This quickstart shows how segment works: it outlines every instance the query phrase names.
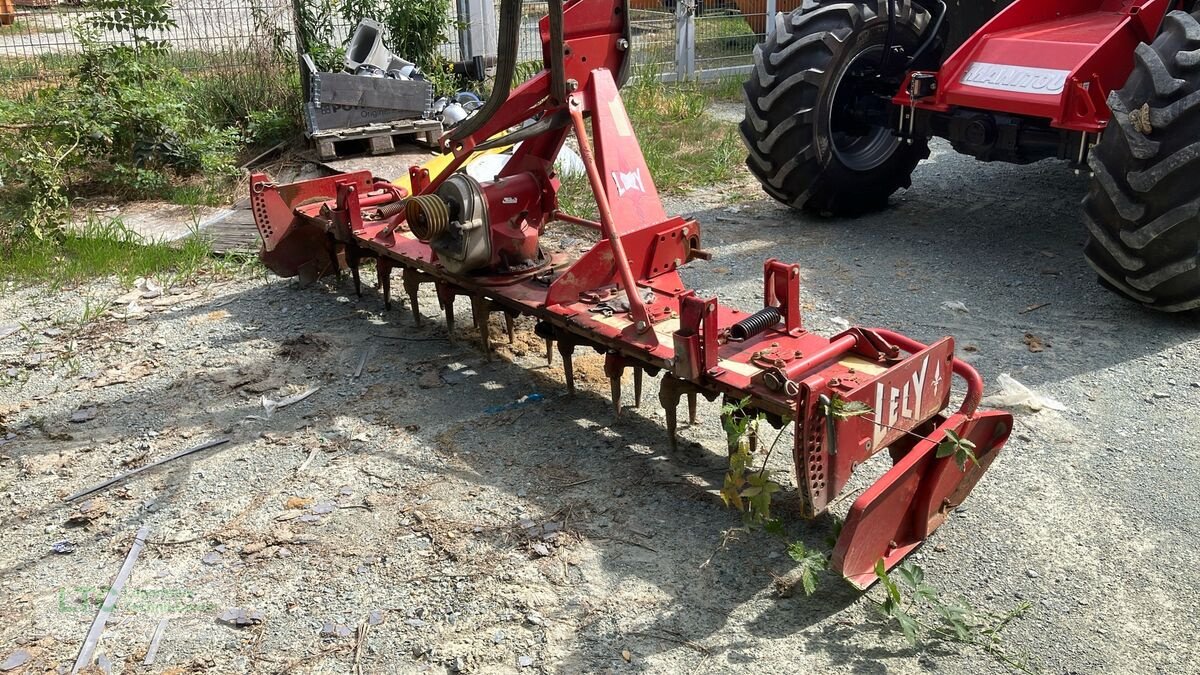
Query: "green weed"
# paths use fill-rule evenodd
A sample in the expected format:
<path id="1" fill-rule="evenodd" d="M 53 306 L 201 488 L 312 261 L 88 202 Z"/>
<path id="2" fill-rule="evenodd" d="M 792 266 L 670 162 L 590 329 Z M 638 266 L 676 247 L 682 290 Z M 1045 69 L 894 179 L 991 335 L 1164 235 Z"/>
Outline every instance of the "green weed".
<path id="1" fill-rule="evenodd" d="M 210 246 L 200 237 L 190 237 L 176 245 L 163 242 L 147 242 L 117 219 L 105 221 L 93 219 L 79 229 L 71 228 L 54 237 L 21 239 L 1 254 L 3 261 L 0 265 L 0 279 L 15 281 L 19 283 L 46 283 L 56 288 L 73 285 L 92 278 L 114 276 L 128 286 L 138 277 L 174 275 L 181 280 L 188 279 L 204 267 L 210 254 Z"/>

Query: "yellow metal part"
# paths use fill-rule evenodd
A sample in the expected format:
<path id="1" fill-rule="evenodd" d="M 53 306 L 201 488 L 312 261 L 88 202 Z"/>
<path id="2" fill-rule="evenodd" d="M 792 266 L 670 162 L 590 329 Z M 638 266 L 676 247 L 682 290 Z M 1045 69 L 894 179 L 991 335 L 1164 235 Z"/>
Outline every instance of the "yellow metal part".
<path id="1" fill-rule="evenodd" d="M 451 154 L 437 155 L 420 166 L 427 169 L 431 180 L 435 180 L 450 164 L 455 157 Z M 506 145 L 472 153 L 463 166 L 465 167 L 482 157 L 508 151 L 513 146 Z M 393 180 L 392 183 L 404 189 L 408 194 L 412 193 L 411 178 L 406 171 L 403 175 Z"/>

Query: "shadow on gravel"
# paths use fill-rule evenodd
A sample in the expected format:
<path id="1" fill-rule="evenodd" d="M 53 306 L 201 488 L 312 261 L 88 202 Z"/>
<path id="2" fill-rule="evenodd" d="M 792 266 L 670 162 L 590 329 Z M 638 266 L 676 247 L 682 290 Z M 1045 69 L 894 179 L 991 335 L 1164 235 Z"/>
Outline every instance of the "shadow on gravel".
<path id="1" fill-rule="evenodd" d="M 754 271 L 739 268 L 736 276 L 713 273 L 735 253 L 759 246 L 763 255 L 803 265 L 802 295 L 806 301 L 854 323 L 895 328 L 926 341 L 949 334 L 980 349 L 969 357 L 990 373 L 1013 372 L 1032 366 L 1022 379 L 1036 385 L 1135 360 L 1200 337 L 1196 314 L 1165 314 L 1148 310 L 1102 288 L 1082 255 L 1087 233 L 1078 207 L 1088 183 L 1053 161 L 1028 166 L 988 165 L 948 152 L 918 167 L 911 189 L 894 196 L 888 210 L 856 219 L 827 219 L 791 210 L 765 197 L 737 208 L 715 208 L 689 214 L 703 224 L 704 246 L 717 252 L 712 263 L 695 262 L 685 280 L 708 289 L 746 280 Z M 1024 342 L 1028 333 L 1047 345 L 1043 352 L 1031 352 Z M 944 302 L 961 302 L 969 309 L 966 313 L 942 307 Z M 740 304 L 759 301 L 752 295 Z"/>
<path id="2" fill-rule="evenodd" d="M 741 534 L 722 549 L 724 532 L 741 524 L 737 515 L 725 509 L 716 495 L 727 467 L 725 456 L 707 450 L 693 439 L 711 440 L 713 435 L 682 427 L 679 452 L 671 454 L 662 422 L 645 416 L 658 410 L 656 382 L 647 378 L 641 409 L 634 409 L 627 381 L 624 414 L 615 419 L 598 355 L 582 347 L 576 354 L 577 394 L 567 396 L 557 355 L 553 368 L 544 366 L 543 343 L 533 335 L 528 318 L 519 323 L 516 345 L 508 347 L 496 319 L 491 328 L 498 355 L 488 362 L 477 349 L 477 333 L 466 318 L 467 303 L 460 301 L 455 343 L 446 341 L 443 320 L 426 307 L 423 327 L 414 326 L 406 301 L 394 303 L 392 312 L 379 315 L 381 301 L 368 289 L 356 304 L 368 313 L 339 322 L 319 334 L 335 341 L 327 357 L 348 365 L 370 345 L 379 369 L 375 375 L 389 383 L 388 399 L 361 397 L 346 401 L 340 413 L 357 415 L 394 430 L 417 425 L 416 439 L 441 460 L 420 468 L 460 479 L 468 485 L 487 485 L 519 498 L 525 511 L 562 521 L 566 533 L 593 546 L 605 580 L 588 579 L 585 564 L 566 576 L 579 603 L 599 611 L 609 602 L 638 601 L 642 593 L 625 591 L 645 587 L 646 610 L 630 625 L 615 625 L 607 619 L 585 622 L 578 630 L 584 644 L 563 662 L 565 672 L 586 672 L 597 668 L 595 650 L 612 655 L 627 647 L 642 656 L 679 649 L 680 641 L 698 643 L 747 620 L 730 617 L 751 600 L 774 596 L 773 576 L 785 574 L 794 564 L 782 553 L 786 542 L 764 534 Z M 764 638 L 791 635 L 841 611 L 859 597 L 850 589 L 828 578 L 816 595 L 768 602 L 765 611 L 746 623 L 748 631 Z M 326 290 L 273 287 L 276 299 L 246 298 L 227 305 L 238 321 L 263 322 L 266 305 L 297 306 L 332 301 L 331 294 L 348 293 L 349 281 Z M 776 510 L 789 524 L 788 537 L 813 548 L 824 548 L 833 528 L 828 517 L 806 523 L 795 516 L 799 503 L 790 489 L 776 500 Z M 538 560 L 533 544 L 515 523 L 507 532 L 474 534 L 500 548 L 515 548 Z M 413 459 L 383 450 L 370 453 L 379 466 L 411 464 Z M 717 429 L 716 404 L 702 405 L 701 425 Z M 531 393 L 541 393 L 546 400 L 513 407 L 514 402 Z M 775 452 L 790 453 L 790 435 L 785 435 Z M 403 340 L 363 338 L 368 334 L 407 338 Z M 613 607 L 609 615 L 629 613 L 632 609 Z M 729 657 L 736 661 L 738 648 L 729 646 Z"/>
<path id="3" fill-rule="evenodd" d="M 250 494 L 266 496 L 271 479 L 255 469 L 281 470 L 256 458 L 265 430 L 286 441 L 282 450 L 299 462 L 318 431 L 330 428 L 338 416 L 356 418 L 387 430 L 410 449 L 401 452 L 385 440 L 374 448 L 356 449 L 348 441 L 338 456 L 382 474 L 411 470 L 493 487 L 518 499 L 524 512 L 562 522 L 566 541 L 587 541 L 595 561 L 578 561 L 573 547 L 552 548 L 550 557 L 564 556 L 564 607 L 585 617 L 576 634 L 581 641 L 563 663 L 567 672 L 586 672 L 627 647 L 642 657 L 705 641 L 725 644 L 730 628 L 768 637 L 792 635 L 844 609 L 858 597 L 829 578 L 815 596 L 769 601 L 757 617 L 733 616 L 774 595 L 772 578 L 793 568 L 782 540 L 760 533 L 739 535 L 722 548 L 724 534 L 742 523 L 717 498 L 727 459 L 704 448 L 720 436 L 716 404 L 702 404 L 701 424 L 693 430 L 682 424 L 679 453 L 670 454 L 661 418 L 648 418 L 658 409 L 656 383 L 648 377 L 641 407 L 614 417 L 599 356 L 580 350 L 575 361 L 580 392 L 566 396 L 559 365 L 545 368 L 543 347 L 527 318 L 519 326 L 516 346 L 505 345 L 498 319 L 491 325 L 498 355 L 487 362 L 477 350 L 466 301 L 460 303 L 455 343 L 447 342 L 443 320 L 427 308 L 425 326 L 416 329 L 405 301 L 386 314 L 372 289 L 356 300 L 347 280 L 304 289 L 286 281 L 255 287 L 197 308 L 153 314 L 141 321 L 228 322 L 238 330 L 215 331 L 206 346 L 219 353 L 168 386 L 94 389 L 100 413 L 95 421 L 71 426 L 68 408 L 47 429 L 71 432 L 74 451 L 121 443 L 114 457 L 138 456 L 138 430 L 102 426 L 107 408 L 144 411 L 146 428 L 193 430 L 190 439 L 157 445 L 147 459 L 156 459 L 213 437 L 231 435 L 233 442 L 152 470 L 130 481 L 130 494 L 117 486 L 96 496 L 116 502 L 117 517 L 66 533 L 81 544 L 80 555 L 93 547 L 109 548 L 153 514 L 164 511 L 183 522 L 197 509 L 213 510 L 223 505 L 186 503 L 181 496 L 187 486 L 204 495 L 215 481 L 245 481 Z M 829 520 L 799 521 L 794 494 L 785 491 L 776 501 L 777 512 L 788 524 L 788 538 L 821 549 L 832 530 Z M 465 534 L 537 560 L 542 559 L 513 514 L 509 529 Z M 247 416 L 263 416 L 259 396 L 279 397 L 282 386 L 321 388 L 308 399 L 276 413 L 270 427 Z M 64 444 L 50 436 L 4 448 L 15 459 L 64 451 Z M 12 517 L 62 521 L 73 507 L 54 498 L 37 511 Z M 61 494 L 94 484 L 129 467 L 111 466 L 96 479 L 62 481 Z M 4 574 L 58 563 L 49 554 L 16 562 Z M 703 649 L 732 659 L 751 658 L 751 642 L 743 649 L 732 645 Z M 545 395 L 544 402 L 512 405 L 531 392 Z M 257 495 L 240 512 L 246 514 L 263 505 Z M 632 604 L 592 616 L 609 602 Z M 786 434 L 776 451 L 782 456 L 791 450 Z M 229 456 L 217 465 L 208 461 L 217 454 Z M 631 386 L 626 383 L 626 406 L 632 402 Z M 235 358 L 249 348 L 259 356 Z M 350 375 L 363 363 L 361 378 Z"/>

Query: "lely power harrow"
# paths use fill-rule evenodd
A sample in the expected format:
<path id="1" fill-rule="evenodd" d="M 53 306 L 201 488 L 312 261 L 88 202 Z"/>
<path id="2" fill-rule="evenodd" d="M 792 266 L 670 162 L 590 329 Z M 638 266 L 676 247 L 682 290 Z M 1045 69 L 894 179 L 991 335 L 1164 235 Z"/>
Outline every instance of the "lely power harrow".
<path id="1" fill-rule="evenodd" d="M 694 423 L 698 396 L 748 402 L 744 414 L 764 414 L 775 427 L 793 423 L 795 476 L 805 517 L 817 516 L 842 492 L 855 468 L 886 447 L 894 465 L 856 499 L 844 523 L 832 562 L 852 583 L 866 588 L 880 559 L 890 568 L 920 544 L 970 492 L 1008 437 L 1012 418 L 1006 413 L 977 410 L 983 381 L 971 367 L 954 357 L 951 337 L 926 345 L 890 331 L 854 327 L 829 340 L 804 330 L 801 319 L 799 267 L 772 260 L 765 262 L 763 308 L 749 313 L 688 291 L 677 270 L 689 261 L 710 256 L 702 249 L 700 223 L 665 213 L 618 91 L 629 61 L 628 24 L 624 0 L 553 0 L 540 24 L 545 70 L 514 89 L 512 83 L 521 13 L 521 0 L 504 0 L 500 12 L 500 51 L 494 92 L 485 107 L 442 138 L 443 149 L 456 157 L 449 169 L 434 177 L 415 167 L 410 171 L 413 195 L 364 171 L 280 186 L 261 173 L 252 176 L 252 206 L 264 242 L 262 258 L 276 274 L 314 279 L 349 266 L 358 285 L 358 262 L 373 257 L 386 304 L 393 270 L 399 267 L 415 320 L 419 323 L 418 288 L 432 283 L 452 331 L 456 298 L 467 297 L 486 353 L 489 349 L 488 316 L 501 311 L 510 325 L 519 316 L 534 317 L 536 333 L 561 354 L 567 387 L 573 389 L 571 355 L 577 346 L 602 352 L 618 413 L 623 373 L 632 368 L 639 403 L 643 373 L 662 376 L 659 396 L 674 446 L 679 402 L 686 396 Z M 597 222 L 566 213 L 559 208 L 554 160 L 569 135 L 575 138 L 599 209 Z M 598 231 L 593 248 L 578 256 L 542 249 L 538 237 L 551 222 L 575 223 Z M 494 181 L 482 183 L 456 171 L 474 151 L 520 142 L 520 146 Z M 961 466 L 936 451 L 948 433 L 974 442 L 976 460 Z M 957 412 L 946 415 L 953 375 L 966 380 L 966 398 Z M 839 405 L 873 411 L 863 415 L 835 415 Z"/>

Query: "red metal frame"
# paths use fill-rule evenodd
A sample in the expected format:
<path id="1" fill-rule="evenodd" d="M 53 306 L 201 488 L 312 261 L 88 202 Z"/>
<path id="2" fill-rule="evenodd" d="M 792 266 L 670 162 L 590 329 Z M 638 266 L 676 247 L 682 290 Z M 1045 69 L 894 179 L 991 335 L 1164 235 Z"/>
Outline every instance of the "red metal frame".
<path id="1" fill-rule="evenodd" d="M 575 345 L 589 345 L 605 353 L 619 412 L 620 373 L 633 366 L 639 398 L 642 372 L 666 372 L 659 398 L 668 406 L 667 425 L 674 438 L 675 405 L 685 392 L 694 417 L 696 394 L 750 400 L 750 409 L 795 425 L 797 481 L 809 516 L 824 510 L 859 464 L 889 445 L 898 462 L 855 502 L 838 545 L 835 564 L 855 585 L 868 586 L 876 559 L 891 566 L 942 522 L 948 505 L 960 503 L 1005 440 L 1011 419 L 1004 413 L 976 413 L 982 382 L 974 371 L 953 357 L 953 341 L 947 338 L 927 347 L 888 331 L 854 328 L 830 340 L 802 329 L 799 267 L 770 260 L 764 266 L 764 307 L 778 308 L 779 322 L 741 342 L 729 339 L 729 327 L 751 315 L 687 291 L 676 269 L 692 259 L 703 256 L 699 223 L 665 214 L 613 78 L 626 57 L 622 0 L 569 0 L 565 4 L 564 74 L 568 92 L 556 100 L 549 68 L 511 92 L 506 104 L 473 134 L 460 141 L 442 140 L 456 156 L 451 172 L 483 141 L 530 118 L 564 120 L 525 140 L 494 182 L 481 184 L 493 219 L 491 237 L 500 237 L 498 219 L 538 234 L 553 218 L 597 227 L 602 238 L 579 258 L 549 252 L 540 267 L 518 274 L 481 270 L 472 274 L 453 274 L 438 263 L 436 252 L 407 229 L 399 193 L 362 172 L 277 187 L 263 173 L 252 176 L 252 202 L 267 264 L 280 275 L 329 273 L 343 251 L 347 261 L 376 256 L 386 294 L 391 268 L 400 267 L 415 315 L 418 284 L 434 282 L 449 322 L 455 296 L 469 296 L 486 348 L 488 312 L 536 317 L 539 335 L 558 343 L 571 387 L 570 356 Z M 567 215 L 559 210 L 553 162 L 568 133 L 574 133 L 598 207 L 599 223 Z M 977 441 L 980 464 L 964 471 L 935 457 L 936 442 L 949 429 Z M 865 418 L 836 419 L 821 402 L 836 398 L 879 406 L 880 426 Z M 943 420 L 939 414 L 949 399 L 951 373 L 967 378 L 968 395 L 962 411 Z M 450 173 L 431 178 L 414 172 L 413 189 L 420 195 L 432 194 Z M 628 310 L 603 310 L 603 302 L 626 298 Z M 547 18 L 541 27 L 547 57 L 553 48 Z M 513 214 L 505 199 L 532 204 Z M 930 440 L 910 442 L 915 429 Z"/>
<path id="2" fill-rule="evenodd" d="M 1166 13 L 1179 3 L 1175 0 L 1017 0 L 996 15 L 946 59 L 935 76 L 938 85 L 934 95 L 914 100 L 909 94 L 911 72 L 893 100 L 896 105 L 944 113 L 954 108 L 978 109 L 1046 119 L 1056 128 L 1095 134 L 1103 130 L 1110 119 L 1106 101 L 1109 92 L 1122 86 L 1133 68 L 1135 48 L 1140 42 L 1152 42 Z M 988 79 L 1009 83 L 1008 87 L 987 86 Z"/>

